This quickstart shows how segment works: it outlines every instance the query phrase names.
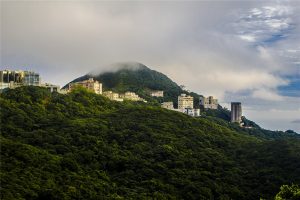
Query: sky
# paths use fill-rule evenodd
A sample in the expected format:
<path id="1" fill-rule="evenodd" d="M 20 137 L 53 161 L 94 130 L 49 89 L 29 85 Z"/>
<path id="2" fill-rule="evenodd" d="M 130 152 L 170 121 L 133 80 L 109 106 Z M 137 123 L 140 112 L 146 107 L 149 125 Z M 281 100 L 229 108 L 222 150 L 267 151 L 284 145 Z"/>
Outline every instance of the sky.
<path id="1" fill-rule="evenodd" d="M 72 80 L 93 70 L 106 69 L 111 63 L 133 61 L 142 63 L 152 69 L 162 72 L 180 85 L 185 85 L 187 89 L 206 96 L 211 95 L 215 96 L 223 106 L 229 108 L 230 101 L 241 101 L 243 106 L 243 115 L 256 122 L 264 128 L 274 130 L 284 130 L 291 129 L 300 133 L 300 1 L 192 1 L 188 2 L 178 1 L 118 1 L 114 2 L 104 1 L 0 1 L 0 7 L 0 38 L 0 69 L 15 69 L 32 70 L 40 73 L 43 81 L 58 84 L 62 86 Z"/>

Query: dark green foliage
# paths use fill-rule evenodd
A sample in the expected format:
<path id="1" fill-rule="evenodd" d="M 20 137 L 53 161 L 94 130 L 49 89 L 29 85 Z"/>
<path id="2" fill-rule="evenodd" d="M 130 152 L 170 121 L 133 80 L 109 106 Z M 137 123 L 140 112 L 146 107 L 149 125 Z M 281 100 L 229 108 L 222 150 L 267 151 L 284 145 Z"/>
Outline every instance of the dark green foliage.
<path id="1" fill-rule="evenodd" d="M 127 102 L 121 103 L 110 101 L 103 97 L 79 88 L 68 95 L 47 92 L 46 89 L 35 87 L 22 87 L 14 90 L 9 90 L 0 95 L 1 121 L 1 199 L 246 199 L 273 198 L 282 184 L 300 183 L 300 142 L 298 138 L 293 136 L 288 137 L 270 138 L 258 137 L 237 126 L 233 125 L 222 119 L 213 117 L 193 118 L 180 113 L 141 103 Z"/>

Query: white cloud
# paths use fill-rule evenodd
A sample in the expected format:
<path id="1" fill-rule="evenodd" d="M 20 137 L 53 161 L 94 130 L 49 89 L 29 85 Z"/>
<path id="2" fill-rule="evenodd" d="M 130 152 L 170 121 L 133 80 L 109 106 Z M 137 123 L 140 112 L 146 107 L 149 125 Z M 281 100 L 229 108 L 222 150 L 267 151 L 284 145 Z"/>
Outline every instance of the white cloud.
<path id="1" fill-rule="evenodd" d="M 269 109 L 268 105 L 267 108 L 255 109 L 244 109 L 244 114 L 246 114 L 248 118 L 255 118 L 257 123 L 263 127 L 267 129 L 278 130 L 284 131 L 288 129 L 291 129 L 299 133 L 300 133 L 300 124 L 294 122 L 299 120 L 300 107 L 293 104 L 292 103 L 293 109 Z"/>
<path id="2" fill-rule="evenodd" d="M 242 14 L 239 20 L 235 23 L 233 25 L 237 33 L 241 39 L 250 42 L 264 42 L 269 40 L 275 37 L 285 37 L 286 33 L 293 25 L 293 20 L 290 18 L 293 14 L 293 10 L 291 6 L 287 6 L 278 4 L 280 5 L 268 6 L 262 6 L 264 7 L 250 9 L 247 14 Z"/>
<path id="3" fill-rule="evenodd" d="M 252 95 L 253 98 L 264 99 L 264 100 L 275 101 L 279 101 L 283 100 L 283 97 L 279 95 L 278 95 L 276 91 L 269 90 L 264 88 L 259 89 L 255 90 L 254 91 Z"/>
<path id="4" fill-rule="evenodd" d="M 240 35 L 239 37 L 243 40 L 250 42 L 255 42 L 256 41 L 255 36 L 251 35 Z"/>

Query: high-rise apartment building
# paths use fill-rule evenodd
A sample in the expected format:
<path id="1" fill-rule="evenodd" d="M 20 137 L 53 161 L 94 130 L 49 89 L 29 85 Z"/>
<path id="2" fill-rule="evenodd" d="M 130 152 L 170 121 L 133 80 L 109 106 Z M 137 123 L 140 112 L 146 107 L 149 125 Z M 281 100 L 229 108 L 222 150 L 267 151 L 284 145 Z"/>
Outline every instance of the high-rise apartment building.
<path id="1" fill-rule="evenodd" d="M 241 123 L 242 119 L 242 111 L 241 102 L 231 102 L 231 122 L 234 122 Z"/>
<path id="2" fill-rule="evenodd" d="M 180 109 L 193 108 L 193 97 L 185 94 L 180 94 L 182 95 L 178 96 L 178 109 Z"/>

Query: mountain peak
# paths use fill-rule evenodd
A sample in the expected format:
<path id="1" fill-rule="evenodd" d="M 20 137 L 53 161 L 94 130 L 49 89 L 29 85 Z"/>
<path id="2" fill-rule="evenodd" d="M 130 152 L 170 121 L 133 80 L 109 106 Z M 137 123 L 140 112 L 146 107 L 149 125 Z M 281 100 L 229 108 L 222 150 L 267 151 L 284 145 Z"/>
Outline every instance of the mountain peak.
<path id="1" fill-rule="evenodd" d="M 119 62 L 111 64 L 103 68 L 94 70 L 88 73 L 90 75 L 99 75 L 106 72 L 116 72 L 122 70 L 136 71 L 139 70 L 150 70 L 147 66 L 141 63 L 137 62 L 130 61 L 128 62 Z"/>

